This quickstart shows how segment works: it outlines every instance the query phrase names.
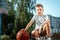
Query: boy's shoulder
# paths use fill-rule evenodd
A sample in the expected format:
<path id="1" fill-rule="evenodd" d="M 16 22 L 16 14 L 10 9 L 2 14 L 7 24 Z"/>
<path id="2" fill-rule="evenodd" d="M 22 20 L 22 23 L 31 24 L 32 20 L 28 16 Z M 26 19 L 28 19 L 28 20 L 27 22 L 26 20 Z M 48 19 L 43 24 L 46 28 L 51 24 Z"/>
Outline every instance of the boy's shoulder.
<path id="1" fill-rule="evenodd" d="M 48 17 L 47 13 L 46 15 L 43 16 Z"/>
<path id="2" fill-rule="evenodd" d="M 40 16 L 37 15 L 32 16 L 36 18 Z M 44 14 L 44 17 L 48 17 L 47 13 L 45 16 Z"/>
<path id="3" fill-rule="evenodd" d="M 33 17 L 37 17 L 39 15 L 33 15 Z"/>

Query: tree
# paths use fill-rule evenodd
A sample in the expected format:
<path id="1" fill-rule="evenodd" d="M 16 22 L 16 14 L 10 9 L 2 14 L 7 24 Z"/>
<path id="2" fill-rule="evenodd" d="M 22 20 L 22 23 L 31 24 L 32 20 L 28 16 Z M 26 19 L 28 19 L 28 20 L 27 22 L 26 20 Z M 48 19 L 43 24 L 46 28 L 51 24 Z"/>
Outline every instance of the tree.
<path id="1" fill-rule="evenodd" d="M 30 2 L 31 2 L 31 0 L 11 0 L 11 2 L 9 0 L 6 0 L 7 1 L 8 15 L 3 15 L 3 24 L 4 26 L 2 27 L 2 29 L 4 33 L 3 34 L 5 34 L 8 33 L 8 35 L 10 35 L 11 38 L 15 38 L 16 35 L 17 33 L 20 29 L 25 28 L 26 25 L 27 25 L 28 22 L 30 21 L 31 18 L 32 18 L 33 14 L 30 12 Z M 28 30 L 30 33 L 31 31 L 34 27 L 33 28 L 30 28 L 30 30 Z M 12 26 L 8 26 L 9 24 L 12 24 Z M 10 29 L 12 27 L 12 29 Z M 7 20 L 7 19 L 9 19 Z M 5 25 L 5 24 L 7 24 Z M 5 28 L 5 27 L 7 27 Z M 17 5 L 17 6 L 16 6 Z M 29 9 L 28 8 L 29 8 Z M 29 10 L 29 11 L 28 10 Z M 5 21 L 6 20 L 6 21 Z M 34 25 L 33 26 L 34 26 Z M 7 30 L 7 31 L 6 31 Z M 9 33 L 10 32 L 10 33 Z"/>

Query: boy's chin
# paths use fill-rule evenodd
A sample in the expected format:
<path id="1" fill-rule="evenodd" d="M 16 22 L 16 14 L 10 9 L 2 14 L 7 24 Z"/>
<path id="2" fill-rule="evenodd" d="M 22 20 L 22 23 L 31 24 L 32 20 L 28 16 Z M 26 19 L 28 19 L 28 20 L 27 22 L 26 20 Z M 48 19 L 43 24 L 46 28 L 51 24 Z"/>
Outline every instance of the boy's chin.
<path id="1" fill-rule="evenodd" d="M 42 14 L 38 14 L 36 15 L 40 15 Z"/>

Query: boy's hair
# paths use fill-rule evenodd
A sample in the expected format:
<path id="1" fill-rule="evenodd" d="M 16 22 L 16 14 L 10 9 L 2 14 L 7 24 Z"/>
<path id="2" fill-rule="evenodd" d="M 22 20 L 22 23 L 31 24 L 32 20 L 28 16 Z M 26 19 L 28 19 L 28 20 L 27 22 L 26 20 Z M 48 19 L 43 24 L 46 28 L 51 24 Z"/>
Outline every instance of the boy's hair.
<path id="1" fill-rule="evenodd" d="M 36 4 L 36 7 L 42 7 L 43 9 L 43 5 L 41 4 Z"/>

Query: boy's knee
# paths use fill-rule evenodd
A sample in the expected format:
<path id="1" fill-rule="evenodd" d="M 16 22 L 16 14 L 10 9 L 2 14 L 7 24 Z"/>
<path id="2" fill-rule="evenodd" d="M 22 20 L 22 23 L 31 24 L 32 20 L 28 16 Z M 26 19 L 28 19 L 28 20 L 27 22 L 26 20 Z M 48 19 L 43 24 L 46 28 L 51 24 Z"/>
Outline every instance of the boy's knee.
<path id="1" fill-rule="evenodd" d="M 34 29 L 31 33 L 34 38 L 35 36 L 35 32 Z"/>
<path id="2" fill-rule="evenodd" d="M 34 30 L 30 33 L 34 34 L 36 32 Z"/>
<path id="3" fill-rule="evenodd" d="M 34 30 L 32 32 L 32 36 L 34 37 L 38 37 L 39 36 L 39 32 Z"/>
<path id="4" fill-rule="evenodd" d="M 44 24 L 45 28 L 47 25 L 48 24 Z"/>
<path id="5" fill-rule="evenodd" d="M 35 31 L 35 37 L 39 37 L 39 31 Z"/>

